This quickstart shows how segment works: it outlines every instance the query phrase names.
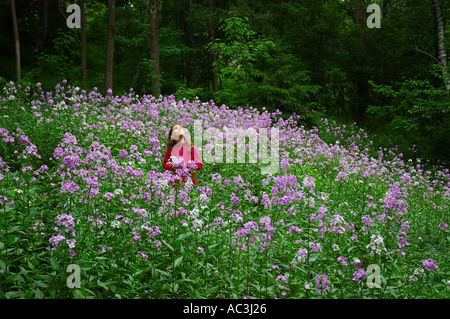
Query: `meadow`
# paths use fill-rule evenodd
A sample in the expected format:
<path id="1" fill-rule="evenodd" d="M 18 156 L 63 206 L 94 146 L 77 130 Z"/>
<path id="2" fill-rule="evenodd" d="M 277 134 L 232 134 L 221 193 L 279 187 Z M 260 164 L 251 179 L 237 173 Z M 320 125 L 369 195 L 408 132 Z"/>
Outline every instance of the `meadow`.
<path id="1" fill-rule="evenodd" d="M 405 160 L 396 148 L 374 148 L 372 137 L 355 125 L 347 126 L 323 119 L 318 127 L 307 129 L 299 124 L 299 114 L 283 120 L 281 112 L 269 113 L 251 108 L 235 110 L 203 101 L 176 100 L 175 96 L 157 98 L 149 95 L 139 96 L 130 91 L 128 95 L 104 97 L 95 90 L 86 92 L 63 81 L 50 92 L 43 92 L 38 83 L 31 88 L 8 83 L 0 94 L 0 181 L 0 298 L 135 298 L 150 299 L 185 298 L 263 299 L 286 298 L 376 298 L 450 298 L 449 235 L 450 172 L 443 167 L 426 168 L 421 159 Z M 261 163 L 206 163 L 198 173 L 198 186 L 188 184 L 177 189 L 175 200 L 169 198 L 171 174 L 161 167 L 169 129 L 175 122 L 191 129 L 196 119 L 202 119 L 204 130 L 211 127 L 262 128 L 276 127 L 279 131 L 279 171 L 275 174 L 261 175 Z M 69 265 L 80 266 L 80 286 L 68 288 Z M 211 139 L 202 147 L 222 147 Z"/>

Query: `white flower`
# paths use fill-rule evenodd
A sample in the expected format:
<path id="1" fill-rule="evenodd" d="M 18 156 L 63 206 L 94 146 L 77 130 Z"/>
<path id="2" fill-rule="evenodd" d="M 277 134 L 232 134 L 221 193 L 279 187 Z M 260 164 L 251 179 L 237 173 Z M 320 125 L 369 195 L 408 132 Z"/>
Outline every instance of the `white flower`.
<path id="1" fill-rule="evenodd" d="M 420 268 L 416 268 L 414 271 L 414 275 L 420 275 L 424 273 L 424 269 Z"/>
<path id="2" fill-rule="evenodd" d="M 383 240 L 383 237 L 379 235 L 372 235 L 371 237 L 371 241 L 366 247 L 367 249 L 371 249 L 370 255 L 372 256 L 375 254 L 381 254 L 382 251 L 386 251 Z"/>
<path id="3" fill-rule="evenodd" d="M 319 199 L 324 200 L 324 201 L 328 200 L 329 196 L 325 193 L 324 192 L 320 192 Z"/>
<path id="4" fill-rule="evenodd" d="M 202 227 L 204 222 L 202 220 L 196 219 L 193 222 L 193 227 L 198 231 L 200 231 L 201 227 Z"/>
<path id="5" fill-rule="evenodd" d="M 18 193 L 23 193 L 23 191 L 19 189 L 15 189 L 14 191 Z"/>
<path id="6" fill-rule="evenodd" d="M 166 188 L 164 187 L 168 186 L 168 181 L 165 179 L 163 178 L 161 178 L 157 180 L 156 183 L 160 189 L 162 188 Z"/>
<path id="7" fill-rule="evenodd" d="M 120 222 L 116 220 L 115 220 L 111 222 L 111 227 L 114 228 L 120 228 L 121 222 Z"/>
<path id="8" fill-rule="evenodd" d="M 196 219 L 199 215 L 199 210 L 196 206 L 190 213 L 190 217 L 194 219 Z"/>
<path id="9" fill-rule="evenodd" d="M 315 182 L 313 178 L 314 177 L 309 176 L 305 176 L 303 180 L 303 187 L 304 187 L 308 184 L 314 188 L 315 188 Z"/>
<path id="10" fill-rule="evenodd" d="M 182 163 L 184 163 L 184 159 L 181 157 L 171 156 L 170 158 L 172 162 L 175 166 L 177 166 Z"/>
<path id="11" fill-rule="evenodd" d="M 120 189 L 116 189 L 114 192 L 115 195 L 120 195 L 118 194 L 123 195 L 123 191 Z"/>
<path id="12" fill-rule="evenodd" d="M 191 180 L 187 180 L 189 181 L 186 181 L 185 185 L 185 189 L 186 189 L 193 185 L 192 181 Z"/>

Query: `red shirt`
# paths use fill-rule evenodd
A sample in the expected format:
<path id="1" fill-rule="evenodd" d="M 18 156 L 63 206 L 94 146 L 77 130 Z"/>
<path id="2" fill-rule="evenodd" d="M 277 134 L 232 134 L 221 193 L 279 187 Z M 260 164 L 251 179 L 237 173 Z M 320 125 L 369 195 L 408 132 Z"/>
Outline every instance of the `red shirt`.
<path id="1" fill-rule="evenodd" d="M 188 168 L 192 167 L 196 170 L 200 170 L 203 166 L 200 156 L 196 147 L 192 145 L 192 154 L 183 155 L 183 150 L 185 147 L 180 148 L 178 156 L 182 156 Z M 175 172 L 175 168 L 173 168 L 171 163 L 170 156 L 172 156 L 172 149 L 166 149 L 166 150 L 163 162 L 163 168 L 170 171 Z M 196 172 L 191 173 L 192 183 L 197 186 L 197 176 Z M 178 184 L 181 182 L 178 181 L 170 181 L 171 185 Z M 183 176 L 181 183 L 186 183 L 185 182 L 185 179 Z M 192 160 L 196 163 L 188 163 L 189 160 Z"/>

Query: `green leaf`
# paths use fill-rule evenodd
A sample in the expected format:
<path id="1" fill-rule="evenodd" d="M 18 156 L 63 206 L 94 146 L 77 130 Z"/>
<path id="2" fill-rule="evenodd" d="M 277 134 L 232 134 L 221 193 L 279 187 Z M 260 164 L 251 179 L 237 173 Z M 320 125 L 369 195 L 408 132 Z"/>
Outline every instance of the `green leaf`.
<path id="1" fill-rule="evenodd" d="M 398 298 L 397 294 L 391 289 L 387 291 L 394 296 L 396 298 Z"/>
<path id="2" fill-rule="evenodd" d="M 313 255 L 309 257 L 309 261 L 312 262 L 313 262 L 318 258 L 319 254 L 320 253 L 315 253 L 317 254 L 313 254 Z"/>
<path id="3" fill-rule="evenodd" d="M 4 260 L 2 259 L 0 259 L 0 273 L 1 273 L 5 272 L 6 268 L 6 264 Z"/>
<path id="4" fill-rule="evenodd" d="M 174 264 L 174 268 L 175 268 L 182 262 L 183 256 L 175 260 Z"/>
<path id="5" fill-rule="evenodd" d="M 176 249 L 180 247 L 181 245 L 180 240 L 176 239 L 178 240 L 175 240 L 172 244 L 173 249 Z"/>
<path id="6" fill-rule="evenodd" d="M 75 288 L 73 291 L 73 295 L 75 299 L 86 299 L 86 298 L 85 294 L 84 296 L 80 289 Z"/>
<path id="7" fill-rule="evenodd" d="M 105 260 L 109 259 L 106 257 L 104 257 L 98 256 L 94 259 Z"/>
<path id="8" fill-rule="evenodd" d="M 170 277 L 170 274 L 169 273 L 159 269 L 155 269 L 155 271 L 159 272 L 161 274 L 166 275 L 164 276 Z"/>
<path id="9" fill-rule="evenodd" d="M 35 298 L 38 299 L 44 299 L 44 297 L 45 297 L 43 292 L 38 288 L 37 287 L 35 294 Z"/>
<path id="10" fill-rule="evenodd" d="M 170 245 L 164 240 L 161 240 L 165 245 L 169 247 L 171 251 L 174 251 L 174 248 Z"/>
<path id="11" fill-rule="evenodd" d="M 209 295 L 213 293 L 214 293 L 214 291 L 219 287 L 217 286 L 213 286 L 215 287 L 211 287 L 211 288 L 207 290 L 207 295 Z"/>
<path id="12" fill-rule="evenodd" d="M 20 296 L 19 292 L 15 291 L 8 291 L 10 292 L 6 292 L 6 294 L 5 294 L 7 299 L 10 299 L 16 297 L 20 297 Z"/>
<path id="13" fill-rule="evenodd" d="M 59 268 L 59 265 L 52 257 L 50 261 L 52 267 L 56 270 Z"/>
<path id="14" fill-rule="evenodd" d="M 97 282 L 98 285 L 103 288 L 107 291 L 109 291 L 109 288 L 102 282 L 98 279 Z"/>
<path id="15" fill-rule="evenodd" d="M 16 237 L 13 235 L 9 237 L 5 242 L 6 245 L 8 246 L 12 245 L 15 241 Z"/>

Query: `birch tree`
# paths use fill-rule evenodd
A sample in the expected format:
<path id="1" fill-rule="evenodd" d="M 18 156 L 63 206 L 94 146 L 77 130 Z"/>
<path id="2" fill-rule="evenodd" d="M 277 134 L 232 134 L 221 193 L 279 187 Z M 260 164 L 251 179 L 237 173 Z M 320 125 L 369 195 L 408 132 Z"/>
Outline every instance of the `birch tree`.
<path id="1" fill-rule="evenodd" d="M 444 42 L 444 30 L 442 13 L 441 6 L 439 0 L 432 0 L 433 14 L 435 21 L 436 28 L 437 34 L 437 39 L 434 41 L 437 41 L 437 50 L 439 62 L 441 66 L 443 78 L 446 90 L 450 93 L 450 77 L 448 73 L 448 69 L 447 56 L 445 47 Z"/>

